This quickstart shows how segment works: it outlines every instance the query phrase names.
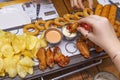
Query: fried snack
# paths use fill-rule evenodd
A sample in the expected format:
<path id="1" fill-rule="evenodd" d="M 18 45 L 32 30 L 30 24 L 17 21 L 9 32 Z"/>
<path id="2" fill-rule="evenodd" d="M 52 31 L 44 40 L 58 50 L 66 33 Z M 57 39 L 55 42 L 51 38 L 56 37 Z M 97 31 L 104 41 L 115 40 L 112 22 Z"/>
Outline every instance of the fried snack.
<path id="1" fill-rule="evenodd" d="M 119 36 L 120 38 L 120 25 L 116 27 L 118 27 L 118 28 L 116 32 L 118 38 Z"/>
<path id="2" fill-rule="evenodd" d="M 93 15 L 95 13 L 89 8 L 85 8 L 83 11 L 84 17 L 86 17 L 90 15 Z"/>
<path id="3" fill-rule="evenodd" d="M 96 6 L 95 13 L 95 15 L 99 15 L 100 17 L 103 7 L 103 5 L 99 4 Z"/>
<path id="4" fill-rule="evenodd" d="M 118 31 L 118 25 L 114 24 L 116 25 L 113 25 L 114 30 L 117 31 Z"/>
<path id="5" fill-rule="evenodd" d="M 26 41 L 25 43 L 26 39 L 23 35 L 18 35 L 14 37 L 12 41 L 12 46 L 14 50 L 15 54 L 19 54 L 20 52 L 25 50 L 26 46 Z M 22 44 L 22 45 L 21 46 L 21 44 Z"/>
<path id="6" fill-rule="evenodd" d="M 108 18 L 111 24 L 114 25 L 115 23 L 116 16 L 117 8 L 115 5 L 111 5 L 109 14 Z"/>
<path id="7" fill-rule="evenodd" d="M 76 12 L 74 15 L 78 21 L 81 17 L 85 17 L 84 16 L 83 12 Z"/>
<path id="8" fill-rule="evenodd" d="M 59 66 L 63 67 L 67 66 L 70 60 L 71 59 L 67 56 L 64 56 L 61 52 L 59 47 L 56 46 L 53 51 L 54 51 L 54 60 L 57 64 L 58 63 Z"/>
<path id="9" fill-rule="evenodd" d="M 49 47 L 46 52 L 46 61 L 48 66 L 52 68 L 54 65 L 54 55 L 50 48 L 51 47 Z"/>
<path id="10" fill-rule="evenodd" d="M 28 24 L 24 26 L 23 31 L 24 33 L 36 36 L 39 34 L 39 30 L 36 28 L 34 24 Z M 29 31 L 29 29 L 33 29 L 35 31 Z"/>
<path id="11" fill-rule="evenodd" d="M 56 25 L 60 27 L 64 26 L 66 22 L 64 18 L 60 17 L 58 19 L 57 17 L 54 21 Z"/>
<path id="12" fill-rule="evenodd" d="M 81 54 L 82 55 L 86 58 L 89 58 L 90 56 L 90 54 L 88 46 L 85 41 L 77 40 L 76 45 Z"/>
<path id="13" fill-rule="evenodd" d="M 115 24 L 120 26 L 120 21 L 117 21 L 116 19 Z"/>
<path id="14" fill-rule="evenodd" d="M 100 47 L 96 45 L 95 48 L 96 52 L 98 53 L 103 51 L 104 50 Z"/>
<path id="15" fill-rule="evenodd" d="M 68 23 L 67 28 L 71 34 L 72 33 L 77 32 L 77 28 L 79 24 L 77 22 L 73 24 L 69 24 Z"/>
<path id="16" fill-rule="evenodd" d="M 45 29 L 47 29 L 51 27 L 57 28 L 57 26 L 54 22 L 53 20 L 48 20 L 50 21 L 47 21 L 45 25 Z"/>
<path id="17" fill-rule="evenodd" d="M 45 25 L 46 21 L 42 20 L 37 20 L 39 21 L 35 22 L 36 27 L 41 31 L 45 30 Z"/>
<path id="18" fill-rule="evenodd" d="M 95 45 L 92 41 L 88 40 L 87 39 L 87 44 L 89 48 L 90 50 L 90 48 L 94 48 L 95 46 Z"/>
<path id="19" fill-rule="evenodd" d="M 46 61 L 45 50 L 42 46 L 38 51 L 37 54 L 36 54 L 39 61 L 39 68 L 44 71 L 45 70 L 47 66 Z"/>
<path id="20" fill-rule="evenodd" d="M 63 15 L 63 17 L 66 21 L 71 22 L 75 21 L 76 20 L 77 20 L 75 16 L 71 14 L 67 14 Z"/>
<path id="21" fill-rule="evenodd" d="M 105 5 L 102 10 L 102 12 L 100 16 L 108 18 L 109 14 L 108 16 L 110 9 L 110 5 Z"/>

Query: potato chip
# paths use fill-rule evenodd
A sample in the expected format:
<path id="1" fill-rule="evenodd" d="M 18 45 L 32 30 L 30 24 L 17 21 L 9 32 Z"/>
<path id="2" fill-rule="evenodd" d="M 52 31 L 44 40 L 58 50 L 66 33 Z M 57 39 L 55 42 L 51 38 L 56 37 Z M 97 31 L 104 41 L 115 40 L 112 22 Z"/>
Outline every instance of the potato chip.
<path id="1" fill-rule="evenodd" d="M 21 65 L 27 73 L 32 74 L 33 74 L 33 67 L 30 67 Z"/>
<path id="2" fill-rule="evenodd" d="M 18 75 L 22 78 L 23 78 L 27 75 L 27 71 L 25 70 L 24 66 L 23 66 L 18 63 L 17 65 L 17 69 Z"/>
<path id="3" fill-rule="evenodd" d="M 33 51 L 27 50 L 23 50 L 25 51 L 21 52 L 23 56 L 27 57 L 27 56 L 31 58 L 34 58 L 34 56 L 32 52 Z"/>
<path id="4" fill-rule="evenodd" d="M 12 46 L 10 44 L 6 44 L 2 46 L 0 50 L 1 52 L 2 54 L 3 52 L 3 56 L 6 57 L 10 57 L 14 55 L 14 52 Z"/>
<path id="5" fill-rule="evenodd" d="M 34 62 L 31 58 L 27 57 L 23 57 L 19 62 L 21 65 L 30 67 L 34 66 Z"/>
<path id="6" fill-rule="evenodd" d="M 27 72 L 30 74 L 33 74 L 33 67 L 29 67 Z"/>
<path id="7" fill-rule="evenodd" d="M 3 68 L 0 73 L 0 76 L 5 76 L 5 72 Z"/>
<path id="8" fill-rule="evenodd" d="M 32 53 L 35 58 L 37 58 L 36 54 L 37 54 L 38 51 L 41 46 L 41 42 L 39 41 L 37 41 L 36 46 L 32 49 Z"/>
<path id="9" fill-rule="evenodd" d="M 8 73 L 9 77 L 15 77 L 17 74 L 17 64 L 19 60 L 19 56 L 15 55 L 17 56 L 8 57 L 4 59 L 4 64 L 5 72 Z"/>
<path id="10" fill-rule="evenodd" d="M 12 41 L 12 45 L 15 52 L 16 53 L 18 53 L 25 50 L 26 46 L 25 37 L 22 35 L 18 35 L 15 37 L 14 38 Z"/>
<path id="11" fill-rule="evenodd" d="M 0 58 L 0 71 L 1 73 L 4 65 L 3 60 L 4 59 Z"/>
<path id="12" fill-rule="evenodd" d="M 42 47 L 47 47 L 48 45 L 47 41 L 43 38 L 44 39 L 41 39 L 39 40 L 41 48 Z"/>
<path id="13" fill-rule="evenodd" d="M 2 52 L 0 50 L 0 58 L 2 58 Z"/>
<path id="14" fill-rule="evenodd" d="M 31 50 L 35 47 L 38 40 L 38 38 L 34 36 L 30 35 L 26 35 L 26 49 Z"/>
<path id="15" fill-rule="evenodd" d="M 16 77 L 17 73 L 17 67 L 12 67 L 14 66 L 7 68 L 7 71 L 6 72 L 8 73 L 9 77 Z"/>

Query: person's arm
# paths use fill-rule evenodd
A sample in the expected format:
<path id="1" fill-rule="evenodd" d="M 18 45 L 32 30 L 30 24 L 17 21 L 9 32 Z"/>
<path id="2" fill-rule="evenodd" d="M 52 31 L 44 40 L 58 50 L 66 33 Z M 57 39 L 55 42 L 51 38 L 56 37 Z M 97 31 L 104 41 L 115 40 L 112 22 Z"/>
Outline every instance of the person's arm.
<path id="1" fill-rule="evenodd" d="M 97 45 L 104 49 L 108 54 L 120 72 L 120 44 L 119 39 L 118 39 L 112 26 L 108 20 L 107 18 L 102 17 L 95 15 L 91 15 L 91 16 L 84 18 L 80 19 L 79 22 L 80 23 L 86 23 L 90 26 L 92 27 L 92 32 L 89 32 L 88 34 L 88 31 L 81 27 L 78 27 L 78 31 L 79 31 L 85 36 L 87 34 L 87 38 L 93 42 Z"/>
<path id="2" fill-rule="evenodd" d="M 85 0 L 70 0 L 71 7 L 74 9 L 84 9 L 86 7 L 83 5 L 83 1 Z M 87 0 L 89 8 L 93 9 L 92 8 L 93 4 L 93 0 Z"/>

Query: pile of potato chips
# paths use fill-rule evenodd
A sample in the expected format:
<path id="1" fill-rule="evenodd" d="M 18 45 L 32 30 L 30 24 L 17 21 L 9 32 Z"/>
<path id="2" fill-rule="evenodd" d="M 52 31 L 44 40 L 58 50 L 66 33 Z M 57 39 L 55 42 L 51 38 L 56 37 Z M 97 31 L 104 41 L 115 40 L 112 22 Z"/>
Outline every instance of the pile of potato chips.
<path id="1" fill-rule="evenodd" d="M 41 47 L 46 47 L 47 45 L 47 43 L 43 36 L 45 34 L 42 34 L 40 38 L 34 37 L 36 36 L 26 35 L 28 34 L 19 35 L 13 34 L 9 32 L 7 32 L 0 30 L 0 76 L 5 76 L 7 73 L 9 76 L 10 77 L 16 77 L 18 75 L 22 78 L 23 78 L 28 74 L 26 73 L 33 74 L 33 69 L 34 63 L 33 58 L 36 58 L 36 54 L 40 46 Z"/>

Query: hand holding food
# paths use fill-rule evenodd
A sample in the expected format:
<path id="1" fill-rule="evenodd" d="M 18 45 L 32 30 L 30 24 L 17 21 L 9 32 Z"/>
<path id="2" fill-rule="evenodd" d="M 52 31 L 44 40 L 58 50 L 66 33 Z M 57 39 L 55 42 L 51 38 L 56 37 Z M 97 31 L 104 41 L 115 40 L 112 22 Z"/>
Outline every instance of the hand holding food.
<path id="1" fill-rule="evenodd" d="M 88 34 L 87 37 L 89 39 L 94 42 L 94 43 L 98 45 L 104 49 L 108 50 L 109 49 L 105 49 L 109 46 L 113 47 L 113 44 L 114 46 L 117 42 L 118 44 L 118 40 L 116 36 L 116 35 L 112 26 L 108 20 L 107 18 L 106 20 L 106 18 L 94 15 L 84 18 L 83 17 L 80 21 L 79 19 L 79 23 L 83 23 L 84 22 L 88 24 L 92 27 L 92 32 L 88 33 L 89 32 L 84 29 L 85 28 L 79 27 L 78 30 L 85 36 L 87 34 Z"/>

